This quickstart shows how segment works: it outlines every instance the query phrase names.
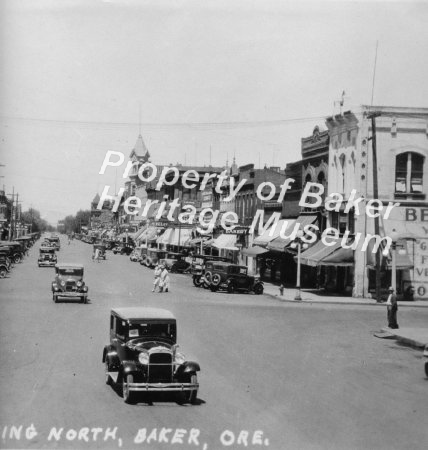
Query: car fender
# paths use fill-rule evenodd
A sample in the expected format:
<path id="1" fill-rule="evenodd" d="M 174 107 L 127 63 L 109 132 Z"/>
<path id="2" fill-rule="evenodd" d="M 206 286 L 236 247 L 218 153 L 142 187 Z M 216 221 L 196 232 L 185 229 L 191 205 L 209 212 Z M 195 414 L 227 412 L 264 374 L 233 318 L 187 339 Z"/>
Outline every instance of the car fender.
<path id="1" fill-rule="evenodd" d="M 120 366 L 120 362 L 117 353 L 116 349 L 111 345 L 108 345 L 104 347 L 102 360 L 103 364 L 106 360 L 108 358 L 113 366 Z"/>
<path id="2" fill-rule="evenodd" d="M 120 368 L 120 372 L 124 375 L 142 372 L 138 365 L 139 364 L 135 361 L 129 360 L 126 361 L 122 361 L 121 367 Z"/>
<path id="3" fill-rule="evenodd" d="M 200 371 L 200 367 L 199 364 L 193 361 L 187 361 L 178 367 L 176 374 L 177 377 L 180 377 L 185 374 L 196 372 Z"/>

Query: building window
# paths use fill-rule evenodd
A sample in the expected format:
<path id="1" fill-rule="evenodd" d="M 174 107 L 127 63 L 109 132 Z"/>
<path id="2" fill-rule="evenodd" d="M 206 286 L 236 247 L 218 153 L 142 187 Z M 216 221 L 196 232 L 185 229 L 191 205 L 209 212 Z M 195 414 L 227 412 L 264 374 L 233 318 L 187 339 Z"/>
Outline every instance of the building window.
<path id="1" fill-rule="evenodd" d="M 345 154 L 341 154 L 341 155 L 339 158 L 340 163 L 341 167 L 341 192 L 344 193 L 345 193 L 345 172 L 346 158 Z"/>
<path id="2" fill-rule="evenodd" d="M 412 152 L 406 152 L 408 153 L 403 153 L 396 156 L 395 187 L 395 192 L 399 194 L 401 193 L 412 194 L 422 194 L 423 190 L 423 174 L 424 158 L 422 155 Z"/>
<path id="3" fill-rule="evenodd" d="M 330 216 L 331 222 L 331 226 L 339 230 L 340 235 L 343 235 L 347 230 L 350 234 L 354 234 L 355 231 L 354 226 L 354 210 L 352 209 L 347 213 L 341 212 L 337 212 L 333 211 Z"/>
<path id="4" fill-rule="evenodd" d="M 325 199 L 325 198 L 327 191 L 327 181 L 325 177 L 325 175 L 323 171 L 320 171 L 317 178 L 317 183 L 320 184 L 324 187 L 324 190 L 322 196 L 321 195 L 323 202 Z"/>

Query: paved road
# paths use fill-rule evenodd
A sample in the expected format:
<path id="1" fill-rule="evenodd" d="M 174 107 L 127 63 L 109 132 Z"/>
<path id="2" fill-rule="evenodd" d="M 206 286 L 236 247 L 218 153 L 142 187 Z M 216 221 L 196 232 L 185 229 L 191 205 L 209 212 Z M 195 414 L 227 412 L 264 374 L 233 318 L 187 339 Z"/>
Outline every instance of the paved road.
<path id="1" fill-rule="evenodd" d="M 37 244 L 23 263 L 15 267 L 11 277 L 0 281 L 2 312 L 0 322 L 1 349 L 0 380 L 1 385 L 0 424 L 1 447 L 6 448 L 169 448 L 370 449 L 425 449 L 428 444 L 428 382 L 423 373 L 421 352 L 373 337 L 373 333 L 385 325 L 384 309 L 370 307 L 282 303 L 268 296 L 214 293 L 193 287 L 190 278 L 184 275 L 172 275 L 172 290 L 166 294 L 151 294 L 152 272 L 124 257 L 108 253 L 108 260 L 97 264 L 90 260 L 91 246 L 77 241 L 68 246 L 63 238 L 63 247 L 59 254 L 60 261 L 83 262 L 86 266 L 86 280 L 90 290 L 90 304 L 52 303 L 50 290 L 54 270 L 36 266 Z M 182 351 L 201 364 L 199 404 L 182 406 L 165 398 L 151 404 L 126 405 L 115 391 L 104 384 L 104 370 L 101 360 L 103 346 L 107 343 L 109 309 L 114 306 L 133 306 L 138 305 L 164 307 L 173 311 L 178 320 L 178 339 Z M 400 309 L 399 322 L 423 327 L 428 321 L 427 309 Z M 32 436 L 28 427 L 33 424 L 37 434 Z M 47 440 L 54 426 L 58 434 Z M 19 430 L 10 429 L 23 425 L 19 441 Z M 163 427 L 173 431 L 161 433 Z M 171 443 L 175 432 L 176 444 Z"/>

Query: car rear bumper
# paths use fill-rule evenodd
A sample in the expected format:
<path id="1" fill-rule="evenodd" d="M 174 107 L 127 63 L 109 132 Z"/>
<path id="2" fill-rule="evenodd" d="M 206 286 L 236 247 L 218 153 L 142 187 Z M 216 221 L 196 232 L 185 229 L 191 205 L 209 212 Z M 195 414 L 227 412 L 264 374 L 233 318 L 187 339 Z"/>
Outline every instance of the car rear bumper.
<path id="1" fill-rule="evenodd" d="M 54 266 L 56 265 L 56 261 L 40 261 L 38 262 L 39 266 L 55 267 Z"/>
<path id="2" fill-rule="evenodd" d="M 128 383 L 128 387 L 130 391 L 143 391 L 150 392 L 148 391 L 154 392 L 153 391 L 157 392 L 166 391 L 176 391 L 180 392 L 185 391 L 192 391 L 199 388 L 199 383 Z"/>

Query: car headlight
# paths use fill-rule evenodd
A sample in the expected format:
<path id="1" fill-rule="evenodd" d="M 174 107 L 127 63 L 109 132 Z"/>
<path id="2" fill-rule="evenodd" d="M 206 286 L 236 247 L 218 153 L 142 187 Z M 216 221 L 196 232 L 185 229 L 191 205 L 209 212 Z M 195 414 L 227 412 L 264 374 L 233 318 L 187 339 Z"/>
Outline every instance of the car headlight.
<path id="1" fill-rule="evenodd" d="M 76 285 L 77 283 L 77 287 L 80 287 L 84 284 L 80 281 L 77 281 Z"/>
<path id="2" fill-rule="evenodd" d="M 176 351 L 175 358 L 175 363 L 180 365 L 184 363 L 185 362 L 185 358 L 184 354 L 177 352 Z"/>
<path id="3" fill-rule="evenodd" d="M 62 285 L 60 286 L 65 286 L 65 284 L 66 284 L 64 280 L 62 280 L 60 284 Z"/>
<path id="4" fill-rule="evenodd" d="M 147 365 L 149 362 L 149 358 L 147 354 L 145 353 L 140 353 L 138 357 L 139 362 L 144 365 Z"/>

